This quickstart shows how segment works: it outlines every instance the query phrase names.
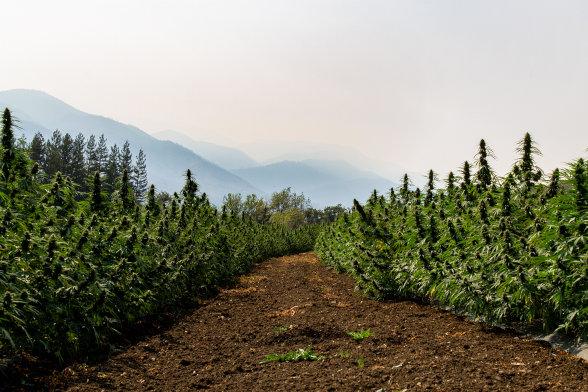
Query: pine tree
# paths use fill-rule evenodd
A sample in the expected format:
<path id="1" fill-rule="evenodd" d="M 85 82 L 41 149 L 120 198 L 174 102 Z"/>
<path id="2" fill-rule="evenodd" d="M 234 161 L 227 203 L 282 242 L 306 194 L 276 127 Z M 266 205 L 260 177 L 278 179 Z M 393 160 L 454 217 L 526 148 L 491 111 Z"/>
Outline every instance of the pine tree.
<path id="1" fill-rule="evenodd" d="M 45 163 L 45 141 L 43 135 L 38 131 L 34 136 L 29 146 L 30 156 L 31 160 L 38 163 L 42 168 Z"/>
<path id="2" fill-rule="evenodd" d="M 91 135 L 88 140 L 85 151 L 86 157 L 87 169 L 89 173 L 93 173 L 97 171 L 100 171 L 100 167 L 97 152 L 97 147 L 95 137 L 94 135 Z"/>
<path id="3" fill-rule="evenodd" d="M 107 192 L 110 193 L 114 192 L 115 185 L 120 175 L 119 161 L 120 151 L 116 144 L 111 147 L 110 152 L 107 163 L 104 182 L 107 186 Z"/>
<path id="4" fill-rule="evenodd" d="M 63 137 L 61 145 L 59 148 L 59 152 L 61 156 L 62 167 L 61 170 L 63 176 L 68 177 L 66 176 L 72 177 L 72 171 L 74 163 L 73 160 L 73 145 L 74 141 L 69 133 L 66 133 Z"/>
<path id="5" fill-rule="evenodd" d="M 81 187 L 81 191 L 83 192 L 87 191 L 85 180 L 88 174 L 85 159 L 84 149 L 85 145 L 85 138 L 80 132 L 73 141 L 71 162 L 70 173 L 71 178 L 74 183 Z"/>
<path id="6" fill-rule="evenodd" d="M 146 158 L 144 154 L 142 149 L 140 149 L 136 159 L 136 163 L 133 169 L 132 182 L 136 197 L 136 199 L 142 204 L 145 200 L 145 194 L 147 191 L 148 184 L 146 164 Z"/>
<path id="7" fill-rule="evenodd" d="M 119 156 L 119 170 L 124 170 L 126 169 L 130 174 L 132 171 L 132 154 L 130 149 L 130 145 L 128 141 L 125 141 Z"/>
<path id="8" fill-rule="evenodd" d="M 63 142 L 63 136 L 59 130 L 55 130 L 52 135 L 51 139 L 47 140 L 45 148 L 46 154 L 45 166 L 43 169 L 48 176 L 52 177 L 58 172 L 63 172 L 63 164 L 61 152 L 61 146 Z"/>
<path id="9" fill-rule="evenodd" d="M 106 141 L 104 134 L 102 134 L 99 139 L 98 145 L 96 149 L 96 170 L 100 172 L 102 176 L 106 172 L 108 165 L 108 160 L 109 156 Z"/>

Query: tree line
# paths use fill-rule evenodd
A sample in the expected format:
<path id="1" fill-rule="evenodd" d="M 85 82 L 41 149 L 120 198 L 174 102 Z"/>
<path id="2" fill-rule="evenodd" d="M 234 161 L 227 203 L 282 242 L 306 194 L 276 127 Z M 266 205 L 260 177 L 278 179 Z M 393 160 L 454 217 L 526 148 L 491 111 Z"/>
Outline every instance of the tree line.
<path id="1" fill-rule="evenodd" d="M 328 206 L 323 209 L 316 209 L 311 207 L 311 200 L 303 194 L 297 194 L 289 187 L 278 192 L 274 192 L 268 200 L 253 194 L 248 195 L 244 197 L 239 193 L 235 194 L 229 193 L 223 199 L 223 208 L 233 214 L 240 215 L 254 219 L 257 223 L 274 223 L 281 224 L 291 229 L 299 227 L 303 225 L 308 225 L 334 222 L 338 217 L 347 211 L 341 204 L 334 206 Z"/>
<path id="2" fill-rule="evenodd" d="M 128 173 L 130 185 L 138 201 L 143 203 L 148 187 L 146 157 L 142 149 L 138 153 L 134 162 L 129 142 L 125 141 L 121 149 L 115 144 L 108 148 L 106 138 L 103 133 L 96 141 L 96 135 L 91 135 L 87 140 L 81 132 L 75 138 L 69 133 L 62 134 L 59 130 L 55 130 L 50 138 L 46 140 L 41 133 L 37 133 L 26 147 L 32 160 L 39 164 L 40 172 L 38 179 L 41 183 L 49 183 L 58 171 L 64 176 L 68 177 L 78 186 L 81 193 L 88 192 L 90 188 L 90 180 L 97 171 L 103 180 L 103 190 L 110 195 L 115 191 L 116 184 L 120 179 L 124 170 Z"/>

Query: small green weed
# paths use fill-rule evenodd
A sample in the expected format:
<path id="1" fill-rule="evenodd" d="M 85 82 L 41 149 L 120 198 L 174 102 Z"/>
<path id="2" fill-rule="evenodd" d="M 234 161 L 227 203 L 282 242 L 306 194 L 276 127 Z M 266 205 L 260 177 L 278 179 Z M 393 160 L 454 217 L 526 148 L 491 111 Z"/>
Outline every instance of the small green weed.
<path id="1" fill-rule="evenodd" d="M 350 358 L 350 356 L 349 352 L 345 352 L 344 354 L 342 349 L 340 349 L 340 358 Z"/>
<path id="2" fill-rule="evenodd" d="M 266 355 L 266 359 L 260 363 L 262 364 L 273 361 L 286 362 L 310 361 L 314 361 L 319 360 L 325 358 L 325 356 L 318 356 L 315 352 L 311 352 L 312 344 L 306 349 L 300 349 L 284 354 L 280 355 L 274 354 Z"/>
<path id="3" fill-rule="evenodd" d="M 360 357 L 357 362 L 359 367 L 362 368 L 364 367 L 364 357 Z"/>
<path id="4" fill-rule="evenodd" d="M 288 330 L 288 327 L 286 326 L 277 326 L 279 327 L 275 327 L 273 331 L 276 334 L 280 334 L 278 333 L 284 332 Z"/>
<path id="5" fill-rule="evenodd" d="M 368 337 L 373 336 L 374 336 L 374 334 L 370 332 L 370 329 L 364 330 L 362 327 L 361 331 L 357 332 L 351 331 L 349 331 L 346 333 L 354 338 L 354 340 L 361 340 Z"/>

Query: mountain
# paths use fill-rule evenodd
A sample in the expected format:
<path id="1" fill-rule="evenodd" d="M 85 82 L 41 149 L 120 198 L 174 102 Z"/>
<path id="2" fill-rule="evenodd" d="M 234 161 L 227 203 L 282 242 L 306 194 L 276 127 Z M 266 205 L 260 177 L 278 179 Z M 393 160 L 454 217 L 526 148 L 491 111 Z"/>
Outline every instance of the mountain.
<path id="1" fill-rule="evenodd" d="M 279 161 L 264 165 L 260 165 L 248 155 L 237 149 L 206 142 L 198 142 L 181 133 L 173 131 L 165 131 L 152 135 L 163 140 L 170 140 L 184 145 L 203 157 L 236 174 L 264 192 L 262 195 L 267 197 L 274 193 L 290 186 L 294 192 L 306 194 L 315 207 L 340 204 L 350 206 L 354 198 L 368 198 L 373 188 L 387 192 L 391 185 L 390 181 L 373 172 L 360 169 L 348 162 L 340 159 L 296 159 Z M 308 148 L 308 143 L 297 143 L 307 147 L 302 151 L 308 155 L 301 154 L 294 145 L 290 156 L 295 157 L 321 156 L 340 157 L 342 152 L 335 146 L 328 146 L 316 144 L 316 148 Z M 347 151 L 346 157 L 352 155 Z M 328 155 L 327 151 L 333 152 Z"/>
<path id="2" fill-rule="evenodd" d="M 388 191 L 390 187 L 395 186 L 390 181 L 371 172 L 361 170 L 346 162 L 339 160 L 309 160 L 300 162 L 290 161 L 284 161 L 251 168 L 235 170 L 233 172 L 255 186 L 265 191 L 269 194 L 290 186 L 295 193 L 302 193 L 309 198 L 315 208 L 322 208 L 326 206 L 339 204 L 350 207 L 354 198 L 364 201 L 369 197 L 373 189 L 377 189 L 380 193 Z"/>
<path id="3" fill-rule="evenodd" d="M 334 180 L 332 176 L 300 162 L 284 161 L 268 165 L 236 170 L 232 171 L 252 184 L 257 187 L 269 193 L 282 190 L 287 187 L 291 187 L 295 191 L 300 192 L 310 187 L 315 187 L 319 186 L 325 182 Z"/>
<path id="4" fill-rule="evenodd" d="M 352 147 L 334 144 L 330 144 L 308 141 L 260 140 L 237 145 L 238 149 L 260 161 L 264 165 L 288 160 L 306 162 L 310 160 L 333 161 L 340 161 L 342 156 L 348 164 L 376 174 L 382 177 L 400 181 L 404 173 L 408 173 L 414 185 L 421 187 L 426 183 L 426 173 L 416 173 L 405 168 L 381 161 L 363 153 Z"/>
<path id="5" fill-rule="evenodd" d="M 197 141 L 179 132 L 168 130 L 153 134 L 151 135 L 161 140 L 167 140 L 175 142 L 188 148 L 197 154 L 210 161 L 228 170 L 234 170 L 257 166 L 260 164 L 248 155 L 237 149 L 202 141 Z"/>
<path id="6" fill-rule="evenodd" d="M 42 91 L 17 89 L 0 92 L 0 108 L 8 107 L 16 118 L 20 121 L 21 132 L 29 141 L 37 131 L 42 133 L 47 139 L 55 129 L 75 135 L 80 132 L 87 137 L 92 134 L 99 135 L 104 134 L 110 145 L 117 144 L 121 146 L 128 139 L 135 156 L 141 148 L 146 153 L 149 182 L 155 184 L 158 190 L 170 192 L 180 191 L 185 181 L 184 176 L 187 169 L 191 169 L 202 191 L 207 193 L 213 203 L 220 205 L 224 195 L 228 193 L 259 194 L 260 191 L 236 175 L 207 160 L 188 149 L 170 141 L 158 140 L 136 127 L 118 122 L 106 117 L 85 113 Z"/>
<path id="7" fill-rule="evenodd" d="M 307 159 L 300 161 L 303 163 L 322 172 L 339 178 L 343 180 L 372 179 L 385 179 L 372 171 L 360 169 L 348 162 L 340 159 L 329 160 L 325 159 Z"/>

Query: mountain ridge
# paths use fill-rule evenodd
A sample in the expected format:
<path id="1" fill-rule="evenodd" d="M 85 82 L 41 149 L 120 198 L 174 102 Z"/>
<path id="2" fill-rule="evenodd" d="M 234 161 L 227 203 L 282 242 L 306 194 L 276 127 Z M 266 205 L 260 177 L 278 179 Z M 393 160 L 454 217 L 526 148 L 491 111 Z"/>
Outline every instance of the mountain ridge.
<path id="1" fill-rule="evenodd" d="M 80 131 L 86 138 L 91 134 L 98 136 L 104 133 L 109 145 L 116 144 L 120 146 L 128 139 L 135 157 L 139 149 L 143 149 L 147 159 L 148 180 L 160 191 L 173 192 L 180 191 L 185 181 L 184 174 L 188 168 L 193 172 L 202 192 L 206 192 L 214 204 L 220 205 L 226 193 L 256 194 L 266 198 L 287 187 L 298 193 L 304 193 L 316 207 L 340 204 L 351 207 L 353 198 L 367 198 L 374 188 L 382 192 L 388 190 L 393 183 L 380 175 L 368 170 L 361 169 L 341 157 L 342 147 L 310 142 L 297 142 L 292 144 L 291 155 L 293 159 L 263 164 L 239 149 L 193 139 L 176 131 L 161 132 L 151 135 L 132 125 L 122 123 L 108 117 L 86 113 L 42 91 L 17 89 L 0 92 L 0 106 L 9 107 L 20 122 L 20 132 L 30 140 L 38 130 L 48 139 L 56 128 L 63 133 L 67 132 L 74 136 Z M 276 151 L 289 145 L 283 144 Z M 310 146 L 306 151 L 303 146 Z"/>
<path id="2" fill-rule="evenodd" d="M 203 141 L 198 141 L 177 131 L 170 130 L 153 133 L 152 136 L 162 140 L 167 140 L 178 143 L 191 150 L 197 154 L 227 170 L 233 170 L 257 166 L 260 164 L 248 155 L 238 149 L 225 146 L 214 143 Z"/>
<path id="3" fill-rule="evenodd" d="M 86 138 L 92 134 L 98 136 L 104 133 L 109 145 L 117 144 L 121 146 L 128 139 L 135 157 L 139 149 L 143 149 L 147 158 L 147 169 L 149 182 L 155 184 L 160 191 L 173 192 L 180 191 L 184 183 L 184 175 L 187 169 L 191 169 L 202 191 L 207 193 L 213 203 L 219 206 L 225 193 L 257 193 L 261 191 L 245 181 L 245 180 L 196 154 L 187 148 L 172 142 L 159 140 L 134 126 L 121 123 L 107 117 L 83 112 L 48 94 L 37 90 L 16 90 L 0 91 L 0 106 L 8 107 L 17 119 L 22 118 L 18 132 L 22 133 L 30 140 L 37 131 L 41 132 L 45 138 L 50 137 L 52 132 L 57 129 L 63 133 L 67 132 L 74 135 L 81 132 Z M 42 129 L 29 127 L 41 125 Z"/>

